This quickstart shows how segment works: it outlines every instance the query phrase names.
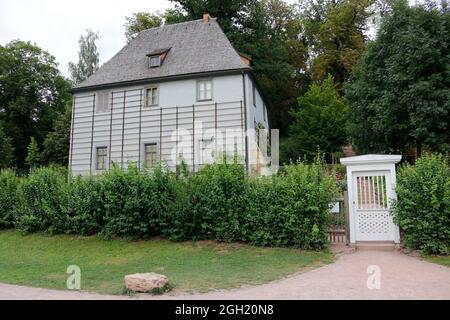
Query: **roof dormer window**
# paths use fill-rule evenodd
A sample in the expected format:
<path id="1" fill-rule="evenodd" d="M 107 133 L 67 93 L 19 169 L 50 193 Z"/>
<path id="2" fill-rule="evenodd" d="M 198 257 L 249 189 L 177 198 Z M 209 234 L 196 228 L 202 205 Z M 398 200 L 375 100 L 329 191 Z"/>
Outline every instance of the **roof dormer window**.
<path id="1" fill-rule="evenodd" d="M 161 57 L 158 55 L 154 56 L 150 56 L 149 59 L 149 67 L 152 68 L 159 67 L 161 63 Z"/>
<path id="2" fill-rule="evenodd" d="M 148 64 L 149 68 L 153 68 L 160 67 L 165 59 L 170 49 L 171 48 L 167 48 L 163 49 L 159 49 L 155 50 L 147 55 L 148 59 Z"/>

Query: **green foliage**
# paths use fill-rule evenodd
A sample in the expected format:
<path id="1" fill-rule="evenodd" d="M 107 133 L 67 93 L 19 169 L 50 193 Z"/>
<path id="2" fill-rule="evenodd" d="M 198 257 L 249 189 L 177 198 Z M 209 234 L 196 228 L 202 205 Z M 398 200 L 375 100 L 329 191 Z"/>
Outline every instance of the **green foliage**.
<path id="1" fill-rule="evenodd" d="M 231 37 L 236 33 L 237 29 L 236 25 L 233 22 L 248 11 L 249 6 L 257 2 L 256 0 L 229 0 L 225 1 L 209 0 L 204 0 L 200 1 L 196 0 L 169 0 L 175 3 L 175 11 L 178 17 L 182 16 L 186 16 L 190 18 L 190 20 L 201 19 L 204 13 L 208 13 L 212 16 L 218 18 L 218 21 L 226 34 Z"/>
<path id="2" fill-rule="evenodd" d="M 86 35 L 81 35 L 79 41 L 79 53 L 78 51 L 79 60 L 76 64 L 70 61 L 68 66 L 72 81 L 77 84 L 85 80 L 95 72 L 99 67 L 99 54 L 97 49 L 96 42 L 99 38 L 98 33 L 93 31 L 89 29 L 86 29 Z"/>
<path id="3" fill-rule="evenodd" d="M 31 140 L 27 148 L 28 152 L 27 156 L 25 160 L 27 165 L 31 167 L 32 168 L 34 168 L 41 163 L 42 159 L 42 156 L 35 138 L 31 136 Z"/>
<path id="4" fill-rule="evenodd" d="M 102 187 L 105 225 L 101 233 L 110 238 L 113 235 L 126 236 L 137 238 L 160 235 L 160 216 L 165 212 L 170 212 L 169 206 L 174 199 L 171 173 L 158 168 L 151 174 L 144 171 L 140 171 L 134 166 L 130 165 L 127 171 L 125 171 L 115 168 L 100 178 Z"/>
<path id="5" fill-rule="evenodd" d="M 2 168 L 6 168 L 10 167 L 13 163 L 14 153 L 14 149 L 12 146 L 12 139 L 8 137 L 4 131 L 1 121 L 0 123 L 0 169 Z"/>
<path id="6" fill-rule="evenodd" d="M 14 156 L 17 168 L 23 168 L 27 152 L 27 146 L 32 136 L 36 138 L 38 144 L 42 145 L 43 140 L 52 127 L 55 116 L 64 110 L 67 102 L 70 98 L 70 83 L 63 78 L 57 68 L 57 64 L 53 56 L 28 42 L 16 40 L 0 47 L 0 116 L 5 134 L 12 139 L 12 145 L 14 149 Z"/>
<path id="7" fill-rule="evenodd" d="M 432 151 L 447 152 L 449 147 L 450 78 L 448 72 L 450 65 L 450 11 L 418 5 L 410 7 L 406 1 L 399 1 L 393 7 L 392 11 L 384 16 L 375 41 L 371 43 L 355 69 L 351 85 L 347 88 L 346 97 L 349 101 L 350 131 L 353 141 L 361 152 L 401 152 L 405 154 L 412 148 L 417 147 L 419 155 L 426 148 Z"/>
<path id="8" fill-rule="evenodd" d="M 364 33 L 367 27 L 368 18 L 373 15 L 372 6 L 375 1 L 371 0 L 337 0 L 311 1 L 303 1 L 303 7 L 302 18 L 304 22 L 305 35 L 313 57 L 311 72 L 314 81 L 324 81 L 329 73 L 333 76 L 340 91 L 344 84 L 348 81 L 351 71 L 364 51 L 366 46 L 366 37 Z"/>
<path id="9" fill-rule="evenodd" d="M 331 200 L 337 193 L 337 186 L 334 178 L 324 172 L 324 168 L 319 164 L 308 165 L 301 163 L 284 166 L 284 174 L 280 176 L 253 178 L 248 188 L 248 206 L 245 215 L 244 239 L 254 244 L 261 245 L 293 246 L 298 247 L 316 249 L 324 247 L 328 243 L 327 236 L 328 227 L 327 220 Z"/>
<path id="10" fill-rule="evenodd" d="M 49 133 L 47 135 L 44 141 L 43 159 L 44 159 L 46 163 L 51 164 L 67 165 L 68 164 L 70 141 L 71 118 L 72 112 L 70 103 L 68 103 L 65 112 L 57 115 L 53 126 L 53 130 Z"/>
<path id="11" fill-rule="evenodd" d="M 232 241 L 240 240 L 240 226 L 242 222 L 241 218 L 245 208 L 246 176 L 244 166 L 237 164 L 228 164 L 224 164 L 208 165 L 196 175 L 192 179 L 191 186 L 192 190 L 191 197 L 191 204 L 192 216 L 196 217 L 193 222 L 194 226 L 200 222 L 197 236 L 204 238 L 212 238 L 217 240 Z"/>
<path id="12" fill-rule="evenodd" d="M 67 196 L 67 205 L 65 213 L 67 218 L 65 222 L 65 233 L 72 233 L 84 235 L 93 235 L 101 232 L 105 222 L 104 218 L 105 214 L 104 194 L 102 188 L 101 179 L 97 179 L 96 177 L 82 177 L 80 176 L 73 179 L 69 182 Z"/>
<path id="13" fill-rule="evenodd" d="M 303 96 L 298 99 L 299 108 L 291 110 L 291 115 L 294 120 L 289 129 L 289 137 L 281 145 L 282 162 L 287 162 L 292 159 L 294 160 L 306 158 L 309 161 L 314 161 L 318 150 L 325 152 L 327 162 L 331 162 L 334 158 L 335 153 L 341 151 L 341 147 L 347 142 L 346 131 L 346 115 L 347 109 L 346 105 L 335 88 L 333 79 L 331 75 L 320 85 L 315 84 L 311 85 L 308 92 Z"/>
<path id="14" fill-rule="evenodd" d="M 419 249 L 425 253 L 450 254 L 450 173 L 448 165 L 448 159 L 441 155 L 425 155 L 418 159 L 415 166 L 409 165 L 402 166 L 399 171 L 397 181 L 397 188 L 398 200 L 394 207 L 394 216 L 396 221 L 399 225 L 403 232 L 402 239 L 408 247 Z"/>
<path id="15" fill-rule="evenodd" d="M 17 192 L 19 181 L 14 172 L 9 170 L 0 170 L 0 229 L 3 229 L 12 227 L 14 222 L 14 210 L 17 203 L 18 203 Z"/>
<path id="16" fill-rule="evenodd" d="M 18 194 L 19 200 L 16 207 L 16 219 L 15 224 L 18 229 L 23 232 L 44 232 L 57 233 L 64 232 L 66 224 L 66 219 L 67 203 L 66 199 L 67 189 L 67 171 L 61 168 L 49 167 L 47 168 L 40 168 L 33 171 L 28 177 L 23 179 L 19 185 Z"/>
<path id="17" fill-rule="evenodd" d="M 211 239 L 223 241 L 244 241 L 259 245 L 290 246 L 319 249 L 327 245 L 327 214 L 332 198 L 337 192 L 337 186 L 333 177 L 325 172 L 324 167 L 318 164 L 308 165 L 301 163 L 288 165 L 282 175 L 267 178 L 257 177 L 248 177 L 243 166 L 235 163 L 229 164 L 225 163 L 206 166 L 196 174 L 177 174 L 161 167 L 150 172 L 140 171 L 131 164 L 126 171 L 116 168 L 98 177 L 77 177 L 66 183 L 66 172 L 50 167 L 36 170 L 19 185 L 16 205 L 4 212 L 15 212 L 15 226 L 23 232 L 73 233 L 87 235 L 100 234 L 108 238 L 119 236 L 134 238 L 147 238 L 153 236 L 163 236 L 173 240 L 190 240 Z M 7 176 L 11 181 L 11 172 Z"/>
<path id="18" fill-rule="evenodd" d="M 132 17 L 126 17 L 126 22 L 124 26 L 125 28 L 125 35 L 128 42 L 135 38 L 139 32 L 152 28 L 159 27 L 163 24 L 163 18 L 161 14 L 157 13 L 153 14 L 144 12 L 133 13 Z"/>
<path id="19" fill-rule="evenodd" d="M 269 115 L 271 126 L 280 129 L 282 134 L 286 134 L 288 118 L 288 110 L 295 105 L 297 96 L 307 88 L 309 81 L 308 64 L 308 50 L 304 33 L 304 29 L 299 16 L 299 12 L 297 7 L 280 0 L 265 0 L 252 2 L 247 8 L 247 14 L 238 17 L 238 21 L 241 26 L 230 38 L 234 46 L 240 51 L 248 54 L 252 57 L 253 69 L 264 93 L 268 101 L 270 110 Z"/>

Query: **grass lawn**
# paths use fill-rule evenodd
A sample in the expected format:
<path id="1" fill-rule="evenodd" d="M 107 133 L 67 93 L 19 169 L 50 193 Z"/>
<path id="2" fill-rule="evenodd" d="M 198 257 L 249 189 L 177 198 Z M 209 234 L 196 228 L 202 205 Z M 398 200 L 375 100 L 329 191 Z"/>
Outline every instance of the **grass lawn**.
<path id="1" fill-rule="evenodd" d="M 14 231 L 1 231 L 0 236 L 0 282 L 58 289 L 66 289 L 67 271 L 68 265 L 78 265 L 81 269 L 81 290 L 115 294 L 123 294 L 124 284 L 124 276 L 131 273 L 156 272 L 166 275 L 175 290 L 191 290 L 203 292 L 213 289 L 223 289 L 237 287 L 246 284 L 257 284 L 271 281 L 301 270 L 306 267 L 315 267 L 331 262 L 334 258 L 328 251 L 316 252 L 282 248 L 267 248 L 255 247 L 242 244 L 228 244 L 212 242 L 191 242 L 177 243 L 158 239 L 154 240 L 133 242 L 122 240 L 103 240 L 96 237 L 54 236 L 35 234 L 24 236 Z"/>
<path id="2" fill-rule="evenodd" d="M 447 256 L 441 255 L 430 255 L 428 256 L 424 256 L 424 257 L 427 261 L 443 265 L 449 267 L 450 267 L 450 255 L 445 255 Z"/>

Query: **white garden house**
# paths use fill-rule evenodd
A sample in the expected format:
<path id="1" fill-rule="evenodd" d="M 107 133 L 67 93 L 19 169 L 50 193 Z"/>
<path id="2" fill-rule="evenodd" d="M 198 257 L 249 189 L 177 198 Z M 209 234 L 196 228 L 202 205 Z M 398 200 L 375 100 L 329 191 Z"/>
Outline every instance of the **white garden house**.
<path id="1" fill-rule="evenodd" d="M 206 164 L 221 159 L 224 154 L 245 164 L 249 172 L 258 172 L 267 155 L 262 153 L 260 133 L 269 129 L 267 104 L 253 73 L 251 59 L 235 50 L 215 19 L 205 14 L 203 19 L 153 28 L 142 32 L 88 79 L 74 87 L 69 166 L 72 175 L 95 175 L 108 170 L 115 164 L 125 169 L 130 161 L 143 169 L 151 169 L 161 162 L 166 164 L 172 169 L 184 161 L 193 173 Z"/>

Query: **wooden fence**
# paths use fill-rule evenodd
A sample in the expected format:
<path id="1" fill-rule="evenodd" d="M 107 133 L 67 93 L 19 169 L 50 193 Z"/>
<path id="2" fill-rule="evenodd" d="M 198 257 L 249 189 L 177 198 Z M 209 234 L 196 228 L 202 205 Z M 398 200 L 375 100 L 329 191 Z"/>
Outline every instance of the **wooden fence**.
<path id="1" fill-rule="evenodd" d="M 331 215 L 335 215 L 329 224 L 328 237 L 330 244 L 349 244 L 349 223 L 348 218 L 349 214 L 348 205 L 348 194 L 346 190 L 342 199 L 335 199 L 340 202 L 340 213 Z"/>

